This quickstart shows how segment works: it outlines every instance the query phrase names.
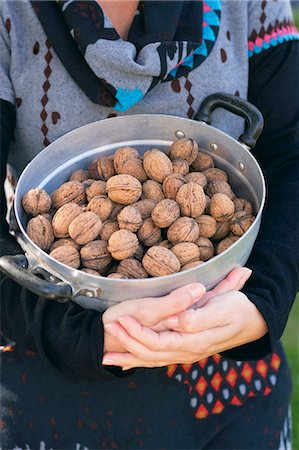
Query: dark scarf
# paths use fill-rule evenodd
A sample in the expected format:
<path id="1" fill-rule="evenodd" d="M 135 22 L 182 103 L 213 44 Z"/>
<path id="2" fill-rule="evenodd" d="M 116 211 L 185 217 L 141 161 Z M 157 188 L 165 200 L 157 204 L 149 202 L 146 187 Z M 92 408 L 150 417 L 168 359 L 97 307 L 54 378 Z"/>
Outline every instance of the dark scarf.
<path id="1" fill-rule="evenodd" d="M 197 67 L 207 58 L 213 47 L 218 34 L 220 19 L 220 0 L 192 1 L 141 1 L 130 29 L 127 41 L 121 39 L 108 18 L 95 0 L 81 1 L 67 0 L 56 1 L 32 1 L 33 8 L 43 27 L 56 53 L 72 77 L 93 102 L 114 108 L 119 111 L 125 111 L 140 100 L 159 83 L 173 80 L 186 75 Z"/>

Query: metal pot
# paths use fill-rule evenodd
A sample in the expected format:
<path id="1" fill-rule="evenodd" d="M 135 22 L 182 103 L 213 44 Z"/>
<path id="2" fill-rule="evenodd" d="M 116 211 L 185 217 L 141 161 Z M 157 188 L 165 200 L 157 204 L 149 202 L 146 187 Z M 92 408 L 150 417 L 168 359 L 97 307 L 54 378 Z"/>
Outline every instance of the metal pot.
<path id="1" fill-rule="evenodd" d="M 176 288 L 192 282 L 202 282 L 209 290 L 228 274 L 234 267 L 245 264 L 249 256 L 258 233 L 265 197 L 265 186 L 263 174 L 257 162 L 250 152 L 263 128 L 263 119 L 260 112 L 252 105 L 238 97 L 218 92 L 206 98 L 193 120 L 164 115 L 139 115 L 123 116 L 92 123 L 68 133 L 51 144 L 33 159 L 23 172 L 18 182 L 15 195 L 14 211 L 18 227 L 16 237 L 27 255 L 7 256 L 0 258 L 0 268 L 9 276 L 30 290 L 44 297 L 61 301 L 73 300 L 85 307 L 102 310 L 117 302 L 133 298 L 163 295 Z M 31 188 L 42 187 L 50 193 L 65 181 L 74 170 L 87 167 L 97 156 L 111 155 L 120 146 L 131 146 L 136 147 L 141 154 L 152 147 L 159 148 L 166 152 L 173 141 L 184 136 L 195 139 L 199 144 L 201 150 L 212 155 L 218 167 L 227 171 L 230 176 L 230 183 L 240 197 L 245 197 L 253 203 L 256 214 L 256 219 L 248 231 L 231 247 L 223 253 L 195 268 L 172 275 L 157 278 L 133 280 L 121 279 L 112 279 L 88 274 L 69 267 L 53 259 L 30 240 L 25 230 L 28 217 L 22 207 L 21 201 L 24 194 Z M 209 125 L 212 112 L 219 107 L 224 108 L 246 119 L 247 127 L 245 132 L 238 141 Z"/>

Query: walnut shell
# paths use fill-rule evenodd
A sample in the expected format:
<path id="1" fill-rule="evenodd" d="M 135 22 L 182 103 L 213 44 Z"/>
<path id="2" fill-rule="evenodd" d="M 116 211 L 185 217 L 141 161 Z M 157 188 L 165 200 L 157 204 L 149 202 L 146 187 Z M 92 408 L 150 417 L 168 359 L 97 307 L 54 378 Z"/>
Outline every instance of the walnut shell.
<path id="1" fill-rule="evenodd" d="M 103 221 L 107 220 L 111 215 L 113 208 L 113 204 L 111 200 L 105 195 L 100 195 L 92 198 L 90 202 L 89 202 L 87 206 L 86 211 L 91 211 L 97 214 L 101 219 Z"/>
<path id="2" fill-rule="evenodd" d="M 132 232 L 136 232 L 140 227 L 142 224 L 142 218 L 138 208 L 132 205 L 130 205 L 123 208 L 117 217 L 118 224 L 120 229 L 126 229 Z"/>
<path id="3" fill-rule="evenodd" d="M 72 246 L 77 250 L 78 250 L 82 247 L 80 245 L 76 243 L 73 239 L 69 238 L 63 238 L 56 240 L 52 245 L 50 249 L 50 251 L 51 251 L 61 246 L 65 246 L 68 245 Z"/>
<path id="4" fill-rule="evenodd" d="M 52 203 L 50 195 L 43 189 L 39 188 L 35 188 L 28 191 L 24 196 L 22 200 L 22 205 L 25 211 L 30 214 L 34 216 L 41 214 L 46 213 L 50 210 Z"/>
<path id="5" fill-rule="evenodd" d="M 67 203 L 60 207 L 54 215 L 52 220 L 52 224 L 53 230 L 55 237 L 62 238 L 68 237 L 69 233 L 68 229 L 70 224 L 73 220 L 73 219 L 79 215 L 83 213 L 82 207 L 75 203 Z"/>
<path id="6" fill-rule="evenodd" d="M 190 166 L 193 162 L 194 162 L 198 154 L 198 147 L 197 142 L 192 139 L 184 138 L 176 141 L 171 145 L 169 152 L 169 156 L 171 160 L 174 160 L 180 158 L 186 160 Z"/>
<path id="7" fill-rule="evenodd" d="M 196 222 L 193 218 L 185 217 L 181 217 L 175 221 L 169 228 L 167 232 L 167 239 L 174 244 L 182 242 L 194 242 L 198 239 L 199 235 L 199 228 Z"/>
<path id="8" fill-rule="evenodd" d="M 143 220 L 147 218 L 151 217 L 151 213 L 154 208 L 157 204 L 158 203 L 156 200 L 148 199 L 142 199 L 132 205 L 137 208 L 139 211 Z"/>
<path id="9" fill-rule="evenodd" d="M 208 239 L 204 237 L 199 237 L 197 241 L 196 242 L 197 247 L 198 245 L 199 251 L 199 259 L 202 261 L 206 261 L 214 256 L 214 247 L 211 241 Z"/>
<path id="10" fill-rule="evenodd" d="M 187 175 L 189 172 L 189 165 L 187 161 L 183 159 L 179 158 L 172 161 L 173 171 L 175 173 L 179 174 L 183 176 Z"/>
<path id="11" fill-rule="evenodd" d="M 114 203 L 114 206 L 110 216 L 110 220 L 114 220 L 117 221 L 117 217 L 118 215 L 124 207 L 125 206 L 120 204 Z"/>
<path id="12" fill-rule="evenodd" d="M 86 196 L 85 191 L 83 184 L 77 181 L 69 181 L 64 183 L 57 189 L 53 192 L 51 196 L 53 205 L 55 209 L 59 209 L 62 206 L 67 203 L 71 203 L 71 202 L 79 204 L 84 204 L 86 200 Z"/>
<path id="13" fill-rule="evenodd" d="M 228 177 L 227 173 L 223 170 L 218 168 L 210 168 L 203 171 L 203 172 L 207 178 L 208 182 L 211 181 L 219 180 L 220 181 L 228 181 Z"/>
<path id="14" fill-rule="evenodd" d="M 192 171 L 201 172 L 207 169 L 215 167 L 214 166 L 214 161 L 212 157 L 209 154 L 201 152 L 198 152 L 196 159 L 193 162 L 191 166 L 191 169 Z"/>
<path id="15" fill-rule="evenodd" d="M 137 235 L 140 242 L 149 247 L 155 245 L 161 238 L 161 229 L 154 224 L 151 218 L 147 218 L 149 219 L 145 219 L 138 231 Z"/>
<path id="16" fill-rule="evenodd" d="M 51 251 L 50 256 L 57 260 L 58 261 L 66 265 L 76 269 L 80 267 L 80 256 L 78 250 L 74 248 L 75 247 L 68 245 L 64 245 L 66 246 L 61 246 Z"/>
<path id="17" fill-rule="evenodd" d="M 186 179 L 181 175 L 176 173 L 173 173 L 166 177 L 163 183 L 162 189 L 166 198 L 175 200 L 178 192 L 181 186 L 182 186 L 186 183 Z"/>
<path id="18" fill-rule="evenodd" d="M 227 195 L 232 201 L 235 197 L 235 195 L 231 187 L 227 182 L 220 180 L 213 180 L 215 181 L 210 181 L 206 189 L 206 193 L 211 199 L 213 195 L 217 193 L 221 193 Z"/>
<path id="19" fill-rule="evenodd" d="M 101 240 L 108 241 L 110 237 L 115 231 L 119 230 L 119 226 L 117 221 L 113 220 L 108 220 L 104 222 L 101 230 L 100 235 Z"/>
<path id="20" fill-rule="evenodd" d="M 107 278 L 114 279 L 123 279 L 127 278 L 123 275 L 119 273 L 109 273 L 111 274 L 107 275 Z"/>
<path id="21" fill-rule="evenodd" d="M 165 240 L 157 242 L 156 245 L 157 246 L 161 246 L 167 248 L 167 249 L 171 249 L 173 246 L 173 244 L 169 241 L 166 239 Z"/>
<path id="22" fill-rule="evenodd" d="M 185 184 L 180 188 L 176 197 L 176 201 L 180 207 L 182 215 L 190 217 L 196 217 L 203 213 L 205 209 L 206 205 L 206 199 L 205 194 L 203 188 L 199 184 L 192 182 Z"/>
<path id="23" fill-rule="evenodd" d="M 110 178 L 107 182 L 106 188 L 109 198 L 113 201 L 120 204 L 124 205 L 128 205 L 133 203 L 137 201 L 141 197 L 142 191 L 142 187 L 140 181 L 130 175 L 117 175 Z"/>
<path id="24" fill-rule="evenodd" d="M 89 242 L 93 241 L 99 234 L 101 230 L 102 226 L 102 222 L 99 216 L 91 211 L 88 211 L 83 213 L 78 216 L 70 223 L 69 228 L 69 234 L 71 238 L 75 240 L 78 244 L 83 245 L 87 244 Z"/>
<path id="25" fill-rule="evenodd" d="M 142 263 L 147 273 L 154 277 L 159 276 L 164 276 L 173 274 L 179 272 L 181 267 L 179 261 L 175 255 L 169 250 L 163 247 L 159 246 L 154 246 L 149 248 L 143 258 Z"/>
<path id="26" fill-rule="evenodd" d="M 207 179 L 205 175 L 203 173 L 199 172 L 191 172 L 185 176 L 186 181 L 189 182 L 193 182 L 199 184 L 204 190 L 207 185 Z"/>
<path id="27" fill-rule="evenodd" d="M 238 236 L 231 236 L 222 240 L 217 244 L 216 249 L 216 254 L 218 255 L 222 253 L 235 243 L 239 238 Z"/>
<path id="28" fill-rule="evenodd" d="M 90 202 L 94 197 L 107 194 L 106 193 L 106 182 L 102 180 L 95 180 L 86 190 L 87 201 Z"/>
<path id="29" fill-rule="evenodd" d="M 164 180 L 173 170 L 172 163 L 166 154 L 161 151 L 157 149 L 153 149 L 146 152 L 143 157 L 143 163 L 144 169 L 146 173 L 149 178 L 162 184 Z"/>
<path id="30" fill-rule="evenodd" d="M 48 251 L 51 247 L 54 241 L 54 235 L 51 223 L 41 215 L 37 215 L 39 216 L 34 217 L 29 220 L 27 224 L 26 231 L 30 239 L 39 247 L 44 251 Z"/>
<path id="31" fill-rule="evenodd" d="M 180 209 L 178 205 L 174 200 L 168 199 L 164 199 L 159 202 L 152 211 L 151 217 L 155 225 L 160 228 L 167 228 L 180 217 Z"/>
<path id="32" fill-rule="evenodd" d="M 112 256 L 117 260 L 123 260 L 132 257 L 137 249 L 139 244 L 137 237 L 135 234 L 125 229 L 119 230 L 113 233 L 110 237 L 108 243 L 108 249 Z"/>
<path id="33" fill-rule="evenodd" d="M 140 243 L 139 243 L 138 247 L 133 256 L 135 256 L 133 257 L 139 261 L 141 261 L 144 255 L 145 251 L 145 250 L 144 246 Z"/>
<path id="34" fill-rule="evenodd" d="M 141 262 L 136 259 L 132 258 L 128 258 L 128 259 L 121 261 L 117 267 L 116 272 L 122 274 L 125 278 L 134 279 L 138 279 L 147 278 L 148 274 L 144 268 Z"/>
<path id="35" fill-rule="evenodd" d="M 142 188 L 143 194 L 142 193 L 143 199 L 149 199 L 154 200 L 158 202 L 163 199 L 165 198 L 165 197 L 163 193 L 161 184 L 153 180 L 148 180 L 143 184 Z"/>
<path id="36" fill-rule="evenodd" d="M 234 203 L 224 194 L 218 193 L 212 196 L 210 207 L 210 214 L 214 217 L 216 221 L 223 222 L 230 220 L 232 218 L 235 211 Z"/>
<path id="37" fill-rule="evenodd" d="M 126 161 L 122 166 L 122 169 L 118 172 L 121 174 L 126 174 L 131 175 L 138 179 L 141 182 L 145 182 L 148 178 L 148 177 L 143 167 L 143 163 L 141 159 L 139 158 L 131 158 Z"/>
<path id="38" fill-rule="evenodd" d="M 230 232 L 230 226 L 229 222 L 217 222 L 217 228 L 215 233 L 212 238 L 213 240 L 218 241 L 228 236 Z"/>
<path id="39" fill-rule="evenodd" d="M 191 262 L 199 260 L 200 254 L 198 246 L 194 243 L 188 242 L 184 242 L 177 244 L 172 247 L 171 250 L 175 255 L 178 259 L 182 267 L 183 266 Z"/>
<path id="40" fill-rule="evenodd" d="M 196 260 L 184 265 L 183 267 L 182 265 L 181 271 L 189 270 L 190 269 L 198 266 L 204 263 L 204 261 Z"/>
<path id="41" fill-rule="evenodd" d="M 126 162 L 132 159 L 139 159 L 139 155 L 138 150 L 132 147 L 119 147 L 114 154 L 114 164 L 115 170 L 117 174 L 123 174 L 122 170 Z"/>
<path id="42" fill-rule="evenodd" d="M 102 180 L 106 181 L 110 178 L 115 175 L 114 164 L 113 159 L 110 157 L 102 157 L 95 159 L 88 168 L 92 178 L 96 180 Z"/>
<path id="43" fill-rule="evenodd" d="M 235 206 L 235 212 L 241 211 L 245 211 L 247 214 L 252 215 L 253 215 L 253 205 L 247 200 L 243 198 L 235 198 L 234 197 L 233 202 Z"/>
<path id="44" fill-rule="evenodd" d="M 82 265 L 86 268 L 97 270 L 101 272 L 109 265 L 112 260 L 111 254 L 109 252 L 107 248 L 107 241 L 99 240 L 95 240 L 90 242 L 82 247 L 80 251 L 81 257 Z"/>
<path id="45" fill-rule="evenodd" d="M 99 276 L 100 274 L 99 272 L 93 269 L 85 268 L 81 269 L 81 272 L 84 272 L 91 275 Z"/>
<path id="46" fill-rule="evenodd" d="M 230 229 L 234 235 L 238 236 L 242 236 L 250 227 L 256 218 L 252 215 L 248 214 L 244 211 L 239 211 L 235 213 L 230 221 Z"/>
<path id="47" fill-rule="evenodd" d="M 199 232 L 200 236 L 207 238 L 211 238 L 216 233 L 217 227 L 217 223 L 215 219 L 212 216 L 203 214 L 195 218 L 196 221 L 199 227 Z"/>
<path id="48" fill-rule="evenodd" d="M 69 181 L 74 181 L 83 182 L 90 178 L 89 170 L 79 169 L 73 172 L 72 173 L 69 178 Z"/>

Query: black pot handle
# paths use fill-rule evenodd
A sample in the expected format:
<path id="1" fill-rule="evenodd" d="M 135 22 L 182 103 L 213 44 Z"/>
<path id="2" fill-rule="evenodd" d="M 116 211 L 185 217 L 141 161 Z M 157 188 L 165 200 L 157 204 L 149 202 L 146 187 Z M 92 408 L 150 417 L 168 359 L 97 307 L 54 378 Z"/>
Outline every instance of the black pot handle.
<path id="1" fill-rule="evenodd" d="M 27 270 L 28 266 L 28 261 L 25 255 L 8 255 L 0 257 L 0 270 L 15 281 L 37 295 L 47 299 L 56 300 L 62 303 L 69 301 L 72 297 L 72 289 L 69 284 L 62 282 L 51 282 L 40 278 L 31 272 Z"/>
<path id="2" fill-rule="evenodd" d="M 203 121 L 208 124 L 210 124 L 213 111 L 217 108 L 221 107 L 241 117 L 245 118 L 247 126 L 244 133 L 239 137 L 239 141 L 245 144 L 251 148 L 254 148 L 259 137 L 263 129 L 264 121 L 262 114 L 256 107 L 249 102 L 237 96 L 220 92 L 219 93 L 215 93 L 205 98 L 202 103 L 198 111 L 194 117 L 195 120 Z"/>

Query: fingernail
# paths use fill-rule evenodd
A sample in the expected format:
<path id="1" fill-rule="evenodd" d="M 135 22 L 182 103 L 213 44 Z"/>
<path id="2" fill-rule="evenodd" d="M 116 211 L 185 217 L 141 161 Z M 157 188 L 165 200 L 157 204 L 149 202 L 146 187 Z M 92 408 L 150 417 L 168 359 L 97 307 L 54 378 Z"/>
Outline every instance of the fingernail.
<path id="1" fill-rule="evenodd" d="M 104 356 L 102 360 L 102 364 L 105 365 L 114 365 L 115 363 L 116 362 L 112 359 Z"/>
<path id="2" fill-rule="evenodd" d="M 248 280 L 252 273 L 252 270 L 248 268 L 244 268 L 244 272 L 245 272 L 243 276 L 242 277 L 242 282 L 244 279 Z"/>
<path id="3" fill-rule="evenodd" d="M 188 290 L 191 294 L 194 299 L 198 299 L 198 297 L 200 297 L 205 293 L 205 289 L 203 285 L 191 284 L 193 285 L 188 286 Z"/>
<path id="4" fill-rule="evenodd" d="M 167 328 L 168 327 L 174 329 L 179 327 L 179 322 L 178 317 L 174 316 L 175 317 L 169 317 L 166 321 Z"/>

